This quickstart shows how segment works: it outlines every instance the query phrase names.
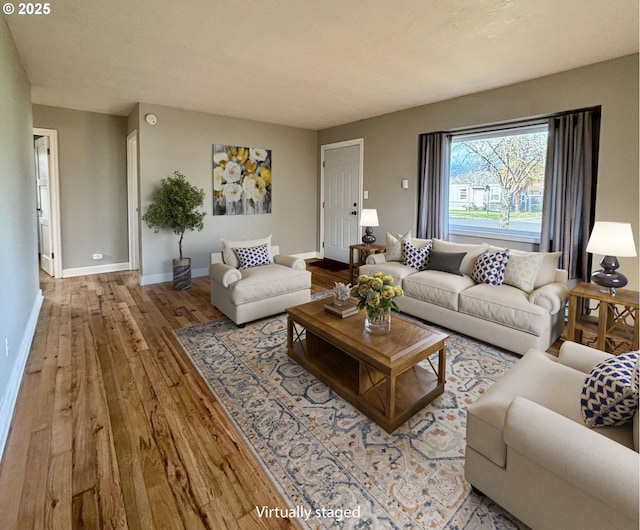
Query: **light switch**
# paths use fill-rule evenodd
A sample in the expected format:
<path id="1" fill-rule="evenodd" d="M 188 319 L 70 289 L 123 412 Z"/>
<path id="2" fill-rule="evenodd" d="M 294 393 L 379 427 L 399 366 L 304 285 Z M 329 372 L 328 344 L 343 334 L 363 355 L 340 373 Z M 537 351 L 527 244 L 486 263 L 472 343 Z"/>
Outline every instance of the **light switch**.
<path id="1" fill-rule="evenodd" d="M 409 183 L 408 179 L 403 179 L 401 182 L 401 187 L 404 189 L 408 189 L 409 187 Z"/>
<path id="2" fill-rule="evenodd" d="M 365 190 L 363 193 L 363 199 L 368 199 L 368 190 Z"/>

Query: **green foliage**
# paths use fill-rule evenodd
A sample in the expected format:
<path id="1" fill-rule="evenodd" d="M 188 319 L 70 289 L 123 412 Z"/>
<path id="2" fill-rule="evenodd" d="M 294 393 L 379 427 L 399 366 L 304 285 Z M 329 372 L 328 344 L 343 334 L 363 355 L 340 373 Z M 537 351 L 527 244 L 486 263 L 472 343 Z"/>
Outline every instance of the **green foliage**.
<path id="1" fill-rule="evenodd" d="M 157 234 L 160 229 L 167 228 L 179 236 L 179 248 L 180 258 L 183 259 L 182 244 L 185 231 L 202 230 L 204 226 L 203 221 L 206 213 L 197 210 L 204 204 L 204 190 L 188 183 L 184 175 L 175 170 L 173 177 L 162 179 L 160 188 L 153 197 L 153 201 L 142 218 L 151 229 Z"/>

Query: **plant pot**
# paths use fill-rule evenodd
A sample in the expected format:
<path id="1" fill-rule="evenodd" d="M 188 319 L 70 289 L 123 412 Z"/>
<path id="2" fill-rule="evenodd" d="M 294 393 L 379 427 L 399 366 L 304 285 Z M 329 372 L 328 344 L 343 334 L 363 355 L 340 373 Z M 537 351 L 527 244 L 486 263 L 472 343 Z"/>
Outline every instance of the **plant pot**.
<path id="1" fill-rule="evenodd" d="M 177 258 L 173 260 L 173 290 L 185 290 L 191 288 L 191 258 Z"/>

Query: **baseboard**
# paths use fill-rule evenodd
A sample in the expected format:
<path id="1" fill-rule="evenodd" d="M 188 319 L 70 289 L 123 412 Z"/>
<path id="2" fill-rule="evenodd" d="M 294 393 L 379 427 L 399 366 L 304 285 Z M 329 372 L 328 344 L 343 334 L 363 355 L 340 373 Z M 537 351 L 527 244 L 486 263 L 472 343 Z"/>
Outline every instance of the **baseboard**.
<path id="1" fill-rule="evenodd" d="M 2 457 L 6 444 L 13 414 L 24 371 L 35 332 L 39 314 L 44 298 L 41 290 L 38 290 L 22 339 L 19 350 L 0 405 L 0 458 Z"/>
<path id="2" fill-rule="evenodd" d="M 63 269 L 61 277 L 66 278 L 96 274 L 129 270 L 129 262 L 123 263 L 116 263 L 85 267 Z"/>

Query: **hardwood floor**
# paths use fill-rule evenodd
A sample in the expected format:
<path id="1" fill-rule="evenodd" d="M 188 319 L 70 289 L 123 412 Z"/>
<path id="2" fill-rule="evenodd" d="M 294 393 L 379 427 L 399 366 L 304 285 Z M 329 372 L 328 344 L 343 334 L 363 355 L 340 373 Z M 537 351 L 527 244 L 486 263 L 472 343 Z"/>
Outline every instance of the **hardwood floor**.
<path id="1" fill-rule="evenodd" d="M 222 316 L 209 302 L 209 278 L 195 278 L 191 290 L 176 292 L 167 284 L 139 287 L 136 273 L 124 272 L 55 280 L 43 275 L 41 282 L 45 298 L 23 378 L 0 472 L 0 529 L 45 528 L 174 528 L 247 528 L 299 528 L 296 520 L 259 518 L 255 506 L 283 507 L 287 506 L 171 334 L 172 330 Z M 330 288 L 340 276 L 312 267 L 315 292 Z"/>
<path id="2" fill-rule="evenodd" d="M 140 287 L 134 271 L 55 280 L 45 276 L 40 280 L 45 298 L 25 371 L 0 472 L 0 528 L 120 528 L 147 529 L 299 528 L 296 520 L 259 518 L 255 506 L 283 507 L 287 506 L 171 334 L 172 330 L 217 318 L 222 315 L 209 303 L 209 278 L 195 278 L 189 291 L 175 292 L 169 283 Z M 348 271 L 329 272 L 310 265 L 314 293 L 333 288 L 335 281 L 348 282 Z"/>

